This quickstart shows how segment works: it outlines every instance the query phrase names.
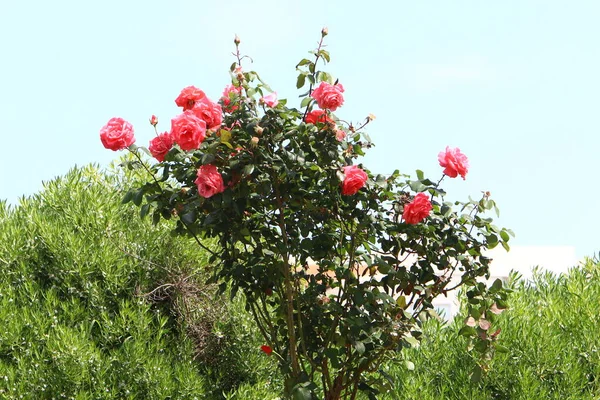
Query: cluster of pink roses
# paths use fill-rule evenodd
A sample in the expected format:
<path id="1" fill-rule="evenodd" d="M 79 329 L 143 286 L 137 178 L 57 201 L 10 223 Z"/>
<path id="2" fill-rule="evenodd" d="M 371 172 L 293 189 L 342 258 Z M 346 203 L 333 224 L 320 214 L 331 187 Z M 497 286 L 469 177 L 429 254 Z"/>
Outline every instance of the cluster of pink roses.
<path id="1" fill-rule="evenodd" d="M 175 100 L 176 104 L 183 109 L 183 113 L 172 119 L 170 132 L 159 134 L 150 141 L 148 150 L 159 162 L 163 162 L 167 154 L 176 143 L 182 150 L 189 151 L 198 149 L 206 137 L 207 133 L 216 131 L 221 127 L 223 120 L 223 107 L 228 112 L 233 112 L 238 108 L 233 99 L 241 93 L 242 87 L 229 85 L 225 88 L 220 101 L 222 105 L 211 101 L 202 90 L 194 86 L 185 87 Z M 130 123 L 121 118 L 116 117 L 111 119 L 100 131 L 100 137 L 104 147 L 115 151 L 124 149 L 132 145 L 135 141 L 133 127 Z M 207 198 L 224 191 L 225 187 L 222 178 L 215 165 L 203 165 L 198 169 L 196 183 L 200 195 Z M 276 93 L 272 93 L 261 98 L 260 103 L 272 107 L 276 107 L 278 102 Z M 152 115 L 150 122 L 155 128 L 159 121 L 156 116 Z"/>
<path id="2" fill-rule="evenodd" d="M 467 157 L 457 148 L 446 147 L 446 150 L 438 153 L 438 162 L 444 169 L 443 173 L 447 176 L 453 178 L 459 175 L 464 179 L 468 171 L 469 165 Z M 421 192 L 416 195 L 413 200 L 404 206 L 403 215 L 404 221 L 409 224 L 416 224 L 428 217 L 432 209 L 432 205 L 430 199 L 426 194 Z M 344 167 L 344 179 L 342 183 L 342 195 L 352 195 L 357 193 L 365 184 L 368 178 L 367 174 L 358 166 L 353 165 Z"/>
<path id="3" fill-rule="evenodd" d="M 161 163 L 175 143 L 183 150 L 188 151 L 198 149 L 206 137 L 207 133 L 221 128 L 223 117 L 223 109 L 221 105 L 211 101 L 203 91 L 193 86 L 187 86 L 174 101 L 184 112 L 171 120 L 171 131 L 159 134 L 150 141 L 149 152 Z M 343 104 L 343 88 L 341 84 L 332 85 L 326 82 L 322 82 L 311 94 L 321 109 L 315 109 L 305 116 L 305 123 L 336 125 L 327 110 L 334 111 Z M 104 147 L 115 151 L 127 148 L 135 142 L 133 126 L 122 118 L 114 117 L 100 131 L 100 137 Z M 200 196 L 208 198 L 225 190 L 225 185 L 222 176 L 215 165 L 201 165 L 198 170 L 195 182 Z M 438 155 L 439 164 L 444 168 L 443 174 L 453 178 L 459 175 L 465 179 L 469 166 L 467 157 L 457 148 L 447 148 Z M 416 224 L 428 217 L 432 209 L 431 201 L 425 193 L 418 193 L 411 202 L 405 205 L 403 213 L 403 220 L 409 224 Z M 366 172 L 356 165 L 343 167 L 344 179 L 341 184 L 342 195 L 350 196 L 355 194 L 364 187 L 368 179 Z M 231 99 L 241 93 L 241 87 L 227 85 L 220 100 L 226 111 L 231 112 L 236 110 L 237 106 Z M 278 106 L 277 94 L 275 92 L 260 98 L 259 102 L 270 107 Z M 341 141 L 345 136 L 345 131 L 336 128 L 336 137 Z M 149 122 L 155 127 L 158 123 L 157 117 L 153 115 Z"/>

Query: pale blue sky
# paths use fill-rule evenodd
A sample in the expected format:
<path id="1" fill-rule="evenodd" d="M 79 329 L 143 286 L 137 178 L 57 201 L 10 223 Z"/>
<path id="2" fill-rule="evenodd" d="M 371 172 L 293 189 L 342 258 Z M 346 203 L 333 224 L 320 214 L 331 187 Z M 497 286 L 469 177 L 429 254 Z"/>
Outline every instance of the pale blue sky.
<path id="1" fill-rule="evenodd" d="M 371 112 L 378 117 L 368 131 L 376 145 L 363 162 L 373 172 L 390 172 L 397 168 L 409 174 L 421 168 L 433 179 L 441 173 L 435 157 L 446 145 L 457 146 L 470 158 L 471 168 L 466 181 L 454 180 L 445 186 L 456 198 L 479 197 L 481 190 L 490 190 L 502 211 L 498 224 L 513 229 L 517 235 L 512 245 L 575 245 L 579 257 L 600 252 L 597 174 L 600 169 L 599 146 L 600 40 L 600 3 L 595 1 L 428 1 L 224 1 L 33 1 L 5 1 L 0 8 L 0 129 L 4 151 L 0 163 L 0 197 L 16 204 L 18 197 L 39 191 L 42 181 L 66 173 L 70 167 L 94 162 L 106 165 L 119 154 L 103 149 L 97 133 L 110 117 L 121 116 L 134 124 L 139 145 L 145 145 L 154 135 L 146 120 L 155 113 L 161 121 L 159 127 L 167 131 L 170 119 L 179 112 L 173 101 L 183 86 L 197 85 L 216 101 L 227 82 L 234 34 L 241 36 L 243 52 L 254 58 L 252 67 L 283 97 L 296 100 L 294 65 L 316 45 L 322 26 L 329 26 L 327 44 L 333 60 L 327 69 L 345 85 L 345 103 L 337 116 L 358 121 Z"/>

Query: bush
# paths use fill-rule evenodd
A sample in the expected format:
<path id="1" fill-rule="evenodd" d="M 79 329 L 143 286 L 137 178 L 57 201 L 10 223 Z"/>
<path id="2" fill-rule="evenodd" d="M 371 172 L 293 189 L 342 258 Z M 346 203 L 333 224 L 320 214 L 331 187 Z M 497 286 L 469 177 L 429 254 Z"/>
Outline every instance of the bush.
<path id="1" fill-rule="evenodd" d="M 456 334 L 463 321 L 460 316 L 449 327 L 438 321 L 428 323 L 421 348 L 409 350 L 406 354 L 407 360 L 414 362 L 415 370 L 410 372 L 404 363 L 391 362 L 386 366 L 397 385 L 395 395 L 388 398 L 420 399 L 597 399 L 600 395 L 600 354 L 600 340 L 597 331 L 600 321 L 600 263 L 589 260 L 566 274 L 557 276 L 551 273 L 536 271 L 531 282 L 526 282 L 513 278 L 512 286 L 514 291 L 510 299 L 511 309 L 499 316 L 497 323 L 502 330 L 499 338 L 508 352 L 497 354 L 490 364 L 490 370 L 479 383 L 473 383 L 470 374 L 475 362 L 464 350 L 466 342 Z"/>
<path id="2" fill-rule="evenodd" d="M 186 302 L 186 294 L 178 284 L 183 277 L 202 290 L 208 290 L 202 283 L 206 258 L 203 252 L 170 234 L 170 227 L 163 222 L 155 226 L 132 215 L 132 208 L 120 205 L 122 183 L 136 179 L 132 175 L 103 174 L 94 166 L 73 169 L 65 176 L 46 183 L 43 191 L 13 207 L 0 203 L 0 311 L 0 398 L 21 398 L 122 399 L 209 398 L 220 389 L 228 391 L 245 382 L 253 382 L 261 370 L 257 345 L 254 356 L 246 357 L 251 343 L 239 343 L 228 334 L 219 333 L 225 344 L 214 356 L 228 359 L 227 374 L 219 372 L 223 365 L 210 365 L 193 360 L 200 350 L 196 341 L 184 334 L 195 320 L 185 321 L 180 306 Z M 217 337 L 213 324 L 241 336 L 242 331 L 230 328 L 244 315 L 237 310 L 232 318 L 226 304 L 219 315 L 210 310 L 191 309 L 198 317 L 209 321 L 208 337 Z M 237 369 L 229 368 L 235 356 L 250 360 Z M 155 294 L 166 288 L 172 288 L 160 299 L 147 294 Z"/>

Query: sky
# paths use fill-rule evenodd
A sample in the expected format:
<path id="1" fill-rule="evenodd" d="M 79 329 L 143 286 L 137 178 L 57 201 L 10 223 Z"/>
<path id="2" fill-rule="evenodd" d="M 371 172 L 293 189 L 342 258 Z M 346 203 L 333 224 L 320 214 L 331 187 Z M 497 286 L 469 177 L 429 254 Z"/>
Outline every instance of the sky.
<path id="1" fill-rule="evenodd" d="M 180 113 L 174 101 L 182 88 L 194 84 L 216 101 L 228 81 L 235 33 L 241 38 L 241 52 L 253 58 L 243 68 L 255 70 L 292 106 L 299 106 L 295 64 L 317 45 L 322 27 L 330 29 L 325 42 L 333 60 L 324 68 L 345 85 L 345 105 L 336 112 L 339 118 L 359 122 L 372 112 L 377 118 L 367 130 L 375 145 L 361 162 L 375 173 L 424 171 L 433 180 L 442 176 L 436 155 L 447 146 L 459 147 L 471 160 L 467 179 L 445 180 L 445 188 L 454 199 L 479 198 L 482 191 L 489 191 L 502 212 L 496 224 L 514 230 L 513 246 L 574 246 L 578 257 L 593 256 L 600 252 L 600 226 L 598 173 L 600 169 L 599 147 L 600 39 L 600 1 L 455 1 L 449 2 L 318 0 L 203 1 L 107 0 L 100 2 L 6 0 L 0 8 L 0 139 L 4 150 L 0 162 L 0 197 L 12 204 L 43 189 L 42 182 L 64 174 L 73 166 L 94 163 L 106 166 L 120 154 L 102 148 L 98 130 L 112 117 L 121 116 L 135 125 L 137 144 L 145 146 L 154 134 L 147 118 L 157 114 L 160 130 L 169 130 L 171 118 Z"/>

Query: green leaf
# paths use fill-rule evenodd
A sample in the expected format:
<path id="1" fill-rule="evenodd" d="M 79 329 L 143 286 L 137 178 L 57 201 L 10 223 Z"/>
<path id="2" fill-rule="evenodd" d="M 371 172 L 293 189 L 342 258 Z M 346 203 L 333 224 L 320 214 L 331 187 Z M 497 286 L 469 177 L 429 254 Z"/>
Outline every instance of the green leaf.
<path id="1" fill-rule="evenodd" d="M 297 69 L 300 66 L 302 66 L 312 63 L 312 61 L 308 59 L 302 59 L 296 66 Z"/>
<path id="2" fill-rule="evenodd" d="M 318 82 L 322 81 L 326 82 L 331 83 L 333 79 L 331 75 L 326 72 L 322 71 L 319 71 L 317 74 L 317 80 Z"/>
<path id="3" fill-rule="evenodd" d="M 196 213 L 193 211 L 191 211 L 187 213 L 182 215 L 180 217 L 183 222 L 189 225 L 194 223 L 196 219 Z"/>
<path id="4" fill-rule="evenodd" d="M 245 176 L 249 176 L 250 175 L 254 172 L 255 166 L 254 164 L 246 164 L 243 169 L 243 173 Z"/>
<path id="5" fill-rule="evenodd" d="M 410 181 L 409 184 L 410 188 L 415 192 L 420 193 L 418 192 L 423 192 L 426 188 L 426 186 L 421 183 L 421 182 L 417 180 L 418 181 Z"/>
<path id="6" fill-rule="evenodd" d="M 143 199 L 143 195 L 144 195 L 143 189 L 138 189 L 133 196 L 133 202 L 136 206 L 140 206 L 141 203 Z"/>
<path id="7" fill-rule="evenodd" d="M 133 196 L 133 190 L 128 190 L 124 197 L 122 201 L 122 204 L 125 204 L 131 201 Z"/>
<path id="8" fill-rule="evenodd" d="M 397 305 L 401 308 L 404 309 L 405 309 L 407 304 L 405 295 L 404 297 L 403 295 L 399 296 L 398 297 L 396 300 Z"/>
<path id="9" fill-rule="evenodd" d="M 341 365 L 338 357 L 338 353 L 337 349 L 333 348 L 329 348 L 324 351 L 324 353 L 331 362 L 331 363 L 334 368 L 338 368 L 342 366 Z"/>
<path id="10" fill-rule="evenodd" d="M 488 244 L 496 244 L 498 241 L 498 237 L 496 235 L 492 234 L 486 236 L 486 240 Z"/>
<path id="11" fill-rule="evenodd" d="M 423 180 L 424 179 L 424 175 L 423 171 L 419 170 L 416 170 L 417 179 L 419 180 Z"/>
<path id="12" fill-rule="evenodd" d="M 145 203 L 140 209 L 140 218 L 144 219 L 143 218 L 148 214 L 150 208 L 150 204 L 149 203 Z"/>
<path id="13" fill-rule="evenodd" d="M 354 343 L 354 346 L 357 352 L 362 355 L 366 351 L 365 346 L 363 342 L 362 342 L 359 341 Z"/>
<path id="14" fill-rule="evenodd" d="M 305 74 L 301 74 L 299 75 L 298 76 L 296 86 L 298 89 L 302 88 L 305 84 L 306 79 L 306 75 Z"/>
<path id="15" fill-rule="evenodd" d="M 467 337 L 476 335 L 477 332 L 476 332 L 475 328 L 474 328 L 470 326 L 464 326 L 459 330 L 458 334 L 459 336 L 463 336 Z"/>
<path id="16" fill-rule="evenodd" d="M 292 395 L 294 400 L 311 400 L 312 398 L 311 392 L 307 388 L 300 386 L 295 386 L 292 392 Z"/>
<path id="17" fill-rule="evenodd" d="M 308 106 L 312 99 L 311 97 L 305 97 L 302 101 L 300 107 L 303 108 Z"/>
<path id="18" fill-rule="evenodd" d="M 211 163 L 215 161 L 215 157 L 214 155 L 209 153 L 205 153 L 202 157 L 201 161 L 202 165 L 212 164 Z"/>
<path id="19" fill-rule="evenodd" d="M 496 292 L 502 289 L 503 285 L 502 280 L 500 279 L 496 279 L 493 283 L 491 287 L 491 291 Z"/>
<path id="20" fill-rule="evenodd" d="M 499 353 L 508 353 L 511 351 L 508 348 L 502 345 L 498 344 L 496 344 L 495 347 L 495 351 Z"/>

